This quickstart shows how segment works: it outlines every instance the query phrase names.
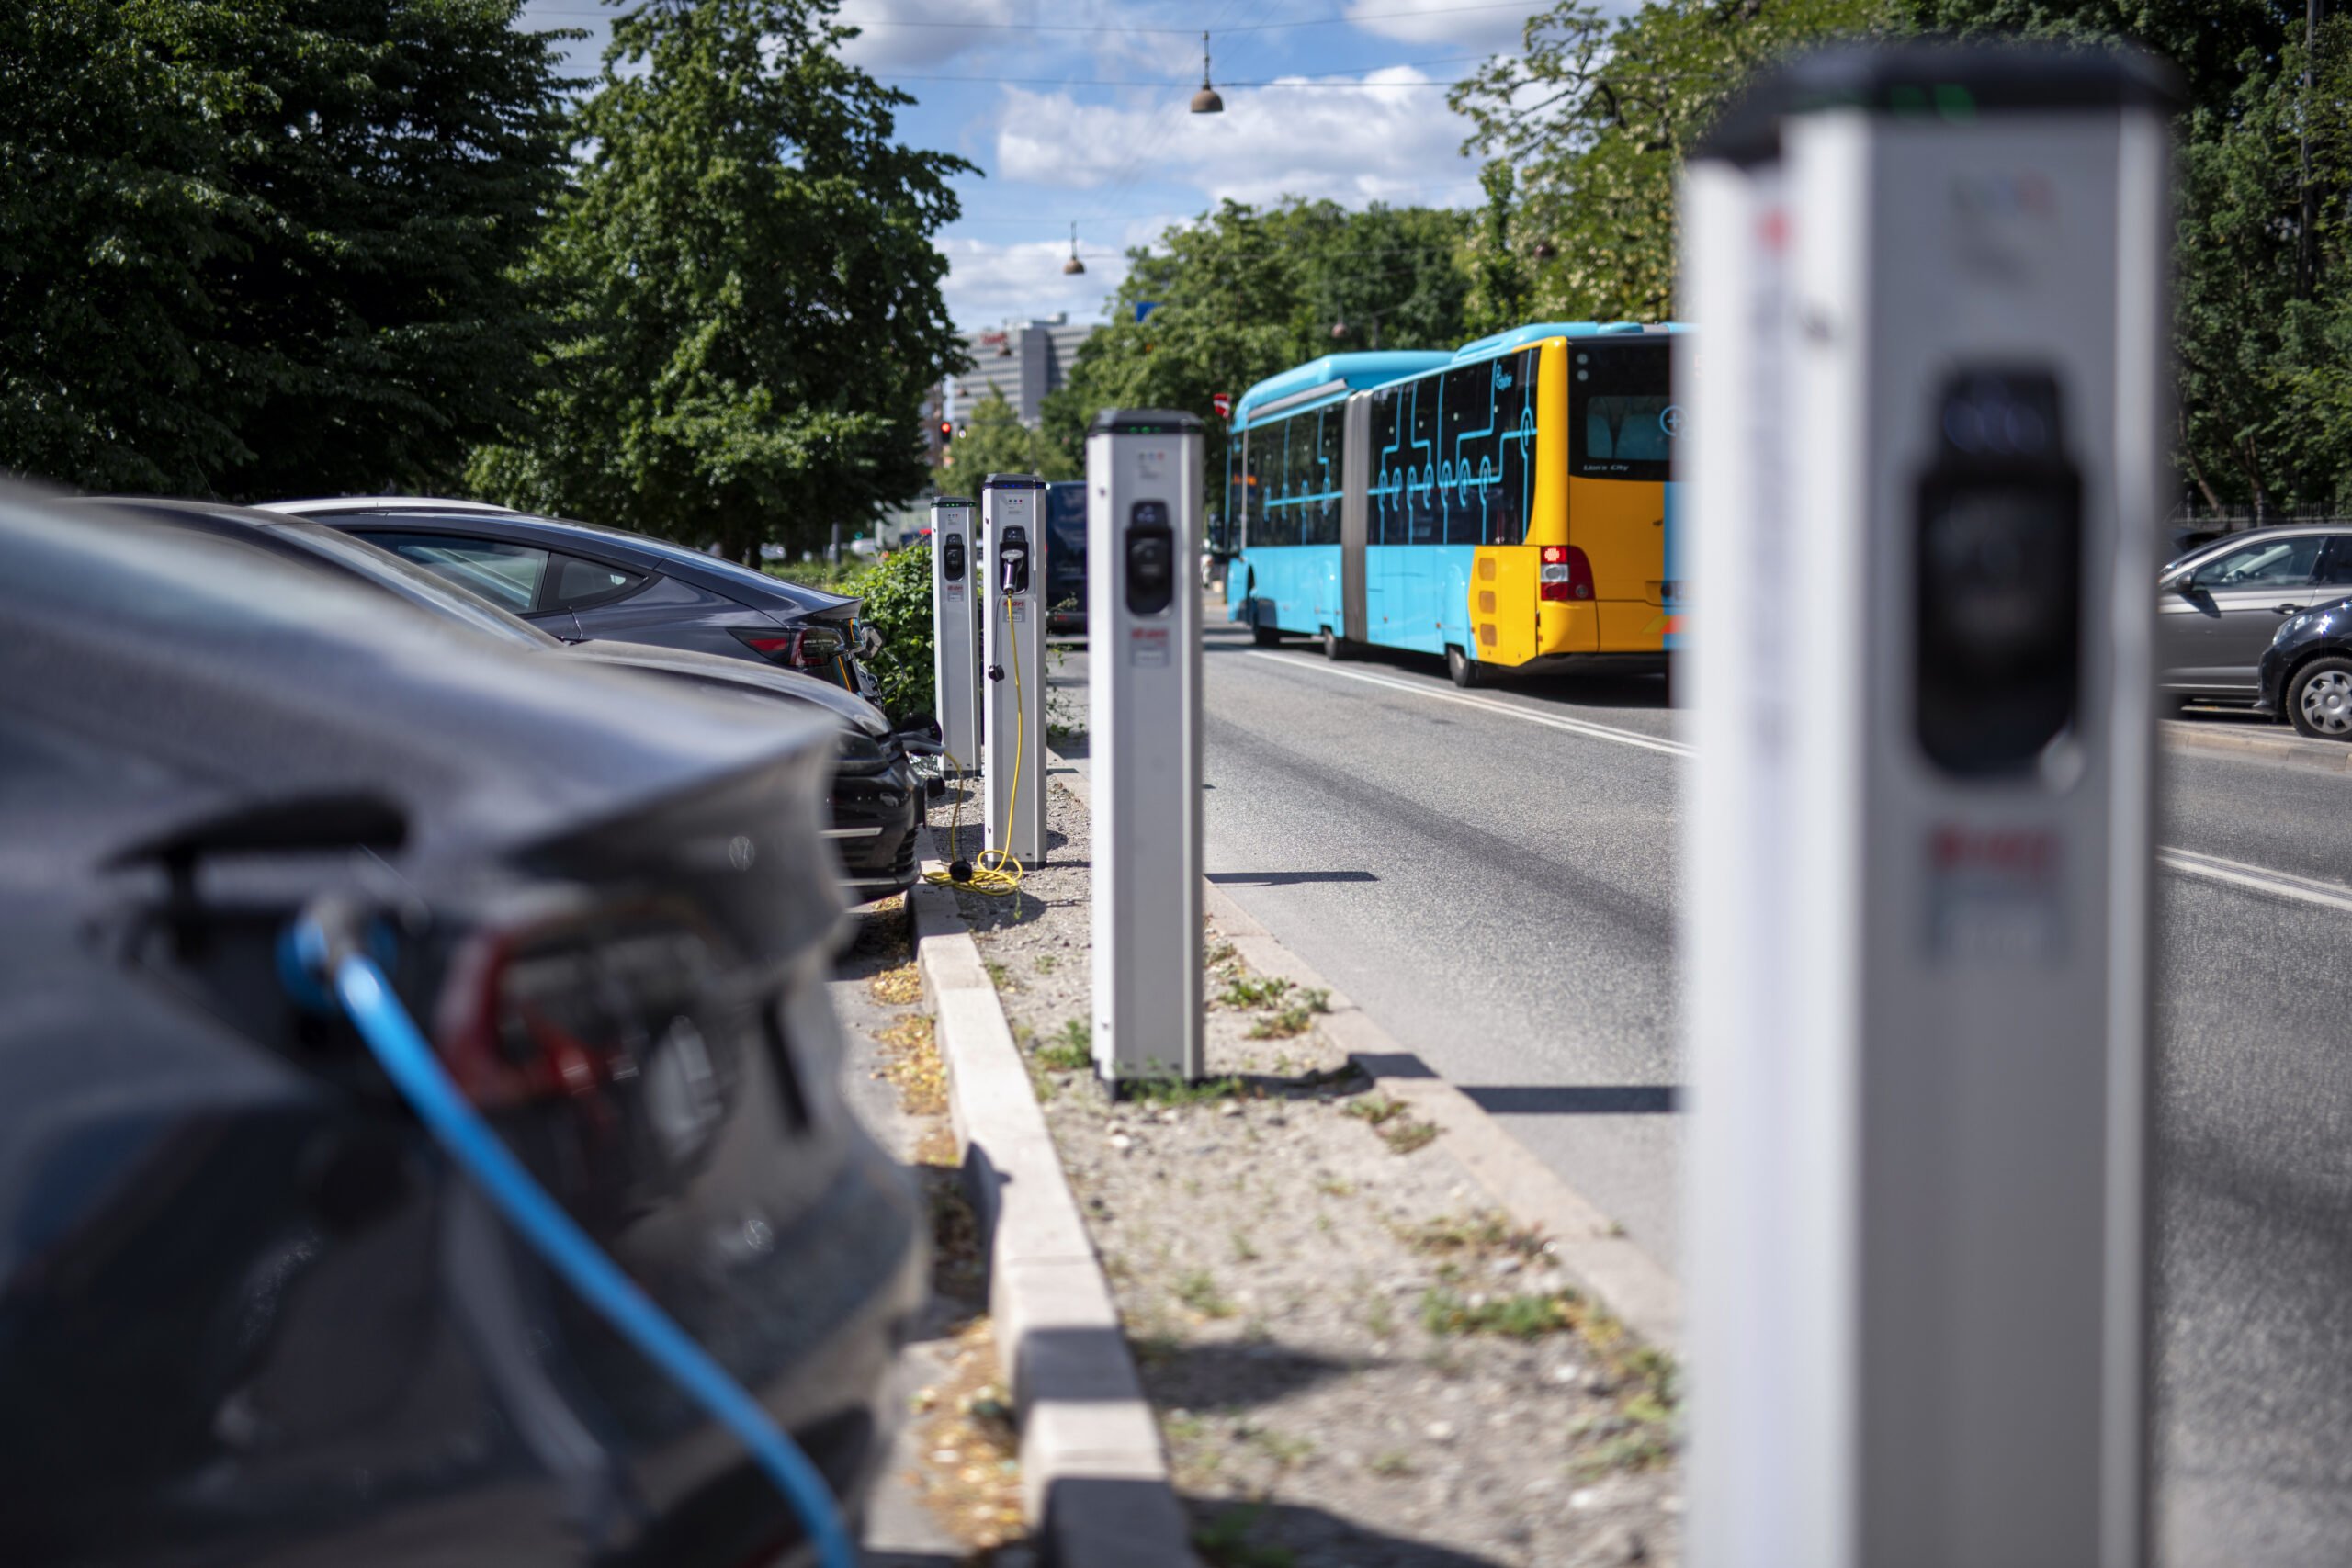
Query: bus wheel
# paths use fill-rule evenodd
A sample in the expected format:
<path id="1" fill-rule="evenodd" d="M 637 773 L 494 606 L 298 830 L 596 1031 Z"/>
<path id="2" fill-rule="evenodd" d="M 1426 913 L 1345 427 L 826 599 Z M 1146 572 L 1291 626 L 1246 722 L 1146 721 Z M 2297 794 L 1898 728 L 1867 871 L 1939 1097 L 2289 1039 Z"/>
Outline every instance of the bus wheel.
<path id="1" fill-rule="evenodd" d="M 1339 662 L 1347 657 L 1347 644 L 1329 626 L 1320 628 L 1320 649 L 1324 658 L 1330 662 Z"/>
<path id="2" fill-rule="evenodd" d="M 1278 646 L 1283 638 L 1279 628 L 1261 625 L 1252 625 L 1251 631 L 1253 643 L 1259 648 L 1270 648 Z"/>
<path id="3" fill-rule="evenodd" d="M 1446 657 L 1449 676 L 1455 687 L 1466 689 L 1481 684 L 1482 670 L 1478 663 L 1469 658 L 1459 645 L 1447 645 Z"/>

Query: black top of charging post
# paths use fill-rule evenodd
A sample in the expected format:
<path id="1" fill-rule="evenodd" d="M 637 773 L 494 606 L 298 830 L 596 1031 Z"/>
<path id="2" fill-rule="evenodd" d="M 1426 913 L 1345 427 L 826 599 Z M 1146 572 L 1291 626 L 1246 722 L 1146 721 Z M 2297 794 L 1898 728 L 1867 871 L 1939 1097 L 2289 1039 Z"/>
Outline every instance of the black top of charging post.
<path id="1" fill-rule="evenodd" d="M 2170 115 L 2185 103 L 2177 73 L 2169 63 L 2142 50 L 2016 42 L 1987 43 L 1933 39 L 1883 45 L 1846 45 L 1803 54 L 1765 73 L 1727 108 L 1691 155 L 1754 165 L 1779 157 L 1779 124 L 1790 116 L 1843 109 L 1947 124 L 1964 123 L 1984 114 L 2140 108 Z"/>
<path id="2" fill-rule="evenodd" d="M 1088 434 L 1198 434 L 1204 427 L 1199 417 L 1188 412 L 1159 409 L 1131 410 L 1104 409 L 1098 412 L 1088 429 Z"/>
<path id="3" fill-rule="evenodd" d="M 982 489 L 1044 489 L 1046 482 L 1038 475 L 1022 473 L 991 473 L 983 480 Z"/>

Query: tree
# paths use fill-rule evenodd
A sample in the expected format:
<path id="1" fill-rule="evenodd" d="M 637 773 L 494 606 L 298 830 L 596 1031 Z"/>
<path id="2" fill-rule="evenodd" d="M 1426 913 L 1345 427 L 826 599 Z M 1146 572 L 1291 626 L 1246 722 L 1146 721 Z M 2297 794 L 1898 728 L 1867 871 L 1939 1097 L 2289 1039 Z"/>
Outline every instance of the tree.
<path id="1" fill-rule="evenodd" d="M 1292 198 L 1266 210 L 1229 201 L 1193 222 L 1170 227 L 1156 245 L 1130 251 L 1131 267 L 1112 305 L 1112 323 L 1083 344 L 1065 385 L 1046 397 L 1041 420 L 1047 437 L 1076 463 L 1088 422 L 1103 406 L 1188 409 L 1208 419 L 1216 392 L 1239 394 L 1256 381 L 1324 354 L 1374 348 L 1455 348 L 1469 335 L 1464 315 L 1470 285 L 1459 259 L 1468 228 L 1464 215 L 1438 209 L 1374 208 L 1360 212 Z M 1209 419 L 1205 459 L 1210 474 L 1223 472 L 1224 423 Z M 1148 300 L 1157 306 L 1138 322 L 1135 307 Z"/>
<path id="2" fill-rule="evenodd" d="M 765 540 L 805 547 L 826 536 L 833 521 L 863 520 L 917 491 L 924 477 L 918 412 L 923 389 L 961 358 L 938 287 L 947 266 L 931 235 L 959 210 L 947 179 L 972 167 L 959 157 L 909 149 L 894 140 L 894 109 L 913 101 L 840 60 L 837 46 L 856 33 L 831 20 L 835 0 L 652 0 L 616 16 L 597 90 L 579 116 L 587 162 L 533 262 L 533 275 L 556 302 L 558 336 L 527 434 L 479 454 L 470 473 L 485 494 L 704 544 L 748 561 Z"/>
<path id="3" fill-rule="evenodd" d="M 1583 0 L 1560 0 L 1526 23 L 1524 56 L 1498 58 L 1453 89 L 1449 102 L 1476 128 L 1465 145 L 1513 168 L 1521 197 L 1511 230 L 1531 267 L 1533 318 L 1662 321 L 1673 314 L 1678 235 L 1675 186 L 1684 156 L 1759 66 L 1792 47 L 1889 27 L 1900 0 L 1653 0 L 1626 16 Z"/>
<path id="4" fill-rule="evenodd" d="M 1048 480 L 1080 478 L 1080 466 L 1063 445 L 1023 424 L 1000 389 L 993 388 L 974 405 L 963 424 L 964 433 L 949 444 L 946 465 L 932 469 L 932 486 L 938 493 L 978 499 L 981 483 L 989 472 L 1034 473 Z"/>
<path id="5" fill-rule="evenodd" d="M 511 276 L 560 178 L 563 144 L 550 35 L 514 31 L 517 0 L 32 0 L 0 12 L 0 462 L 83 485 L 247 495 L 447 484 L 468 449 L 512 416 L 533 377 L 534 319 Z"/>

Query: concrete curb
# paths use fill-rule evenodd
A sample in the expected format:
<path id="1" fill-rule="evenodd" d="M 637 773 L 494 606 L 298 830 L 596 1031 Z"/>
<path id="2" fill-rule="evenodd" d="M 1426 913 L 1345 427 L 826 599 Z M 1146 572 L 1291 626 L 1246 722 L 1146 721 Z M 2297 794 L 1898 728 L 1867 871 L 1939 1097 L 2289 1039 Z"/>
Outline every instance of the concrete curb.
<path id="1" fill-rule="evenodd" d="M 1114 1563 L 1142 1568 L 1196 1568 L 1188 1519 L 1174 1493 L 1158 1428 L 1125 1343 L 1115 1307 L 995 989 L 951 892 L 919 881 L 910 897 L 919 967 L 947 1070 L 952 1123 L 987 1246 L 991 1317 L 1019 1421 L 1024 1508 L 1051 1568 L 1087 1568 Z M 927 831 L 922 848 L 924 871 L 939 867 Z"/>
<path id="2" fill-rule="evenodd" d="M 2352 773 L 2352 745 L 2304 739 L 2290 731 L 2250 733 L 2245 730 L 2176 719 L 2161 721 L 2159 733 L 2165 745 L 2177 750 L 2258 757 L 2278 762 L 2334 773 Z"/>
<path id="3" fill-rule="evenodd" d="M 1538 1228 L 1554 1242 L 1560 1269 L 1646 1343 L 1670 1351 L 1679 1346 L 1682 1325 L 1680 1285 L 1674 1276 L 1623 1235 L 1607 1215 L 1568 1185 L 1467 1096 L 1438 1074 L 1282 943 L 1228 896 L 1209 883 L 1204 908 L 1240 958 L 1256 972 L 1329 992 L 1329 1012 L 1316 1025 L 1373 1079 L 1376 1090 L 1408 1105 L 1415 1115 L 1443 1129 L 1447 1148 L 1518 1224 Z M 1048 776 L 1091 807 L 1088 775 L 1058 752 L 1048 751 Z"/>

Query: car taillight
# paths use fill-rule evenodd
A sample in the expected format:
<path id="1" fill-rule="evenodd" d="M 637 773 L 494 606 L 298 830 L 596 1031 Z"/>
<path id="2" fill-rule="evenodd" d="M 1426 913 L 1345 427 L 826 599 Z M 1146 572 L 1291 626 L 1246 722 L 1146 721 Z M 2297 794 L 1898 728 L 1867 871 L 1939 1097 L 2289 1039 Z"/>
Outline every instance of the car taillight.
<path id="1" fill-rule="evenodd" d="M 774 662 L 802 671 L 828 669 L 842 653 L 848 644 L 841 633 L 831 626 L 810 626 L 793 630 L 771 632 L 762 629 L 733 627 L 733 635 L 748 648 Z"/>
<path id="2" fill-rule="evenodd" d="M 706 1021 L 704 1010 L 720 964 L 711 946 L 691 928 L 659 919 L 623 927 L 585 927 L 481 934 L 461 947 L 449 968 L 436 1016 L 435 1044 L 456 1081 L 476 1105 L 489 1110 L 537 1102 L 576 1101 L 594 1123 L 612 1130 L 644 1124 L 673 1160 L 697 1147 L 723 1110 L 735 1071 L 729 1030 Z"/>
<path id="3" fill-rule="evenodd" d="M 1574 547 L 1542 547 L 1539 572 L 1539 599 L 1544 602 L 1589 601 L 1594 597 L 1594 581 L 1588 558 L 1582 550 Z"/>

